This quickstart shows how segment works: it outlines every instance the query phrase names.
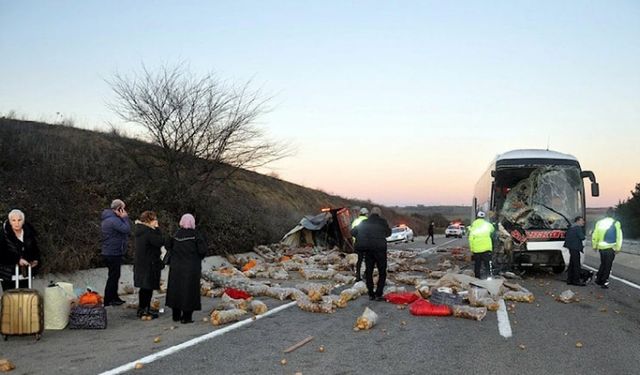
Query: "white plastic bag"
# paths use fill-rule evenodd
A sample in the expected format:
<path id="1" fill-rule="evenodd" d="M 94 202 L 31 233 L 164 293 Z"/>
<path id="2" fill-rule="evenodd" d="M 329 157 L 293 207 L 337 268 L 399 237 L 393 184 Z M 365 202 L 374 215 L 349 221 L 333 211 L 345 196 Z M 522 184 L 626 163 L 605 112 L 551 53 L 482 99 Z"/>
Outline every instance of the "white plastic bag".
<path id="1" fill-rule="evenodd" d="M 356 319 L 356 324 L 354 327 L 355 330 L 367 330 L 373 327 L 377 323 L 378 319 L 378 315 L 373 311 L 367 307 L 366 307 L 362 315 Z"/>
<path id="2" fill-rule="evenodd" d="M 68 324 L 71 307 L 71 303 L 75 297 L 72 284 L 60 282 L 46 288 L 44 294 L 44 317 L 45 329 L 50 330 L 63 330 Z"/>

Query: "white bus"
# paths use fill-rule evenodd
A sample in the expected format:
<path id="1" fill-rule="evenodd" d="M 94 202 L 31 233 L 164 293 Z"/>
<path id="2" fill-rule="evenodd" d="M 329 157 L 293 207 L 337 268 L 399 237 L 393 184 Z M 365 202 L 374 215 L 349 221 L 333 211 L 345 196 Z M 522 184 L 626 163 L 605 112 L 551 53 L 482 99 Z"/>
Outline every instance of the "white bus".
<path id="1" fill-rule="evenodd" d="M 585 197 L 583 179 L 588 177 L 591 182 L 591 196 L 599 196 L 599 187 L 592 171 L 582 171 L 578 161 L 574 156 L 553 151 L 545 150 L 524 149 L 506 152 L 497 156 L 476 184 L 472 204 L 472 221 L 478 211 L 484 211 L 489 219 L 496 227 L 497 236 L 494 240 L 494 264 L 499 268 L 516 268 L 537 266 L 550 267 L 557 273 L 562 272 L 569 261 L 569 252 L 563 245 L 566 231 L 573 223 L 577 215 L 586 218 Z"/>

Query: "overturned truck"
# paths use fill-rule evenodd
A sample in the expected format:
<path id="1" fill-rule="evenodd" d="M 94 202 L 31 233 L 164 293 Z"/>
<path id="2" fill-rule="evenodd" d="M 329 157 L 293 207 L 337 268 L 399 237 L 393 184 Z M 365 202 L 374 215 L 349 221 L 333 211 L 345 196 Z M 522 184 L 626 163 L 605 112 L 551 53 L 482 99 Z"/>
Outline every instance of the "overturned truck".
<path id="1" fill-rule="evenodd" d="M 570 260 L 568 250 L 563 245 L 566 232 L 578 215 L 586 218 L 585 197 L 583 179 L 588 177 L 591 182 L 591 196 L 599 196 L 599 189 L 593 171 L 582 171 L 578 161 L 574 156 L 547 150 L 513 150 L 497 156 L 475 186 L 472 208 L 472 218 L 479 211 L 487 212 L 489 218 L 496 227 L 497 238 L 494 242 L 494 264 L 497 268 L 528 267 L 536 266 L 552 268 L 555 273 L 561 273 Z"/>
<path id="2" fill-rule="evenodd" d="M 297 225 L 284 235 L 281 242 L 291 247 L 320 246 L 331 248 L 335 246 L 346 252 L 353 252 L 353 243 L 350 231 L 351 217 L 350 212 L 348 208 L 324 208 L 322 212 L 314 216 L 304 216 Z"/>

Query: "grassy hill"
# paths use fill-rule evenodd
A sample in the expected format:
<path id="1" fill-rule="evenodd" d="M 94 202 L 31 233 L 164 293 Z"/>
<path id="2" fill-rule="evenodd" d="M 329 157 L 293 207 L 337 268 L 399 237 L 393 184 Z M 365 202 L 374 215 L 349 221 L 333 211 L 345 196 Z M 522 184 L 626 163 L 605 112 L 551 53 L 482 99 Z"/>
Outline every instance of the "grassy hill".
<path id="1" fill-rule="evenodd" d="M 316 214 L 323 207 L 373 206 L 371 202 L 353 201 L 249 171 L 240 170 L 230 182 L 208 186 L 205 193 L 194 202 L 188 203 L 181 201 L 179 194 L 168 194 L 167 182 L 159 178 L 151 178 L 126 156 L 128 150 L 143 150 L 155 153 L 155 146 L 109 133 L 102 133 L 62 126 L 0 118 L 0 179 L 2 186 L 0 197 L 0 214 L 4 216 L 10 209 L 19 208 L 25 212 L 27 220 L 35 226 L 43 257 L 43 271 L 61 272 L 100 266 L 100 213 L 115 197 L 125 200 L 131 218 L 137 218 L 143 210 L 153 210 L 158 212 L 161 228 L 166 235 L 174 231 L 181 215 L 188 211 L 196 215 L 199 227 L 207 236 L 210 255 L 250 251 L 257 244 L 276 242 L 305 215 Z M 405 222 L 417 232 L 423 232 L 426 224 L 423 218 L 402 213 L 383 207 L 383 213 L 390 223 Z"/>

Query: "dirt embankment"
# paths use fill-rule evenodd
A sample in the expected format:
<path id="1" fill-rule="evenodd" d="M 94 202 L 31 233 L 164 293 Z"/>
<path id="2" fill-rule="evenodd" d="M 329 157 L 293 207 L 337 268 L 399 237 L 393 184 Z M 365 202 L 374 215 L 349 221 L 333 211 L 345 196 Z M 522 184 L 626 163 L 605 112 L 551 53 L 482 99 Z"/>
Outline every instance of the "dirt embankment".
<path id="1" fill-rule="evenodd" d="M 196 215 L 199 227 L 207 236 L 210 255 L 250 251 L 255 245 L 276 242 L 305 215 L 316 214 L 323 207 L 351 207 L 365 205 L 370 208 L 373 203 L 350 200 L 242 169 L 236 173 L 233 180 L 207 187 L 195 200 L 183 201 L 179 195 L 174 193 L 167 181 L 143 169 L 127 156 L 127 150 L 135 149 L 150 153 L 159 152 L 158 148 L 149 144 L 115 135 L 61 126 L 0 118 L 0 170 L 3 192 L 0 196 L 0 214 L 6 214 L 10 209 L 18 208 L 24 211 L 28 221 L 35 225 L 43 258 L 43 272 L 66 272 L 100 266 L 100 213 L 115 197 L 126 201 L 131 218 L 136 218 L 144 209 L 158 212 L 162 231 L 167 235 L 177 228 L 177 222 L 183 213 L 191 212 Z M 413 227 L 416 232 L 424 231 L 425 224 L 422 218 L 399 214 L 384 207 L 383 212 L 390 223 L 403 222 Z"/>

